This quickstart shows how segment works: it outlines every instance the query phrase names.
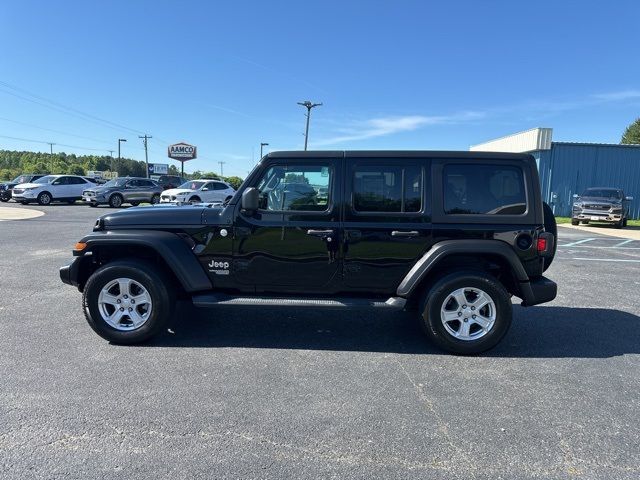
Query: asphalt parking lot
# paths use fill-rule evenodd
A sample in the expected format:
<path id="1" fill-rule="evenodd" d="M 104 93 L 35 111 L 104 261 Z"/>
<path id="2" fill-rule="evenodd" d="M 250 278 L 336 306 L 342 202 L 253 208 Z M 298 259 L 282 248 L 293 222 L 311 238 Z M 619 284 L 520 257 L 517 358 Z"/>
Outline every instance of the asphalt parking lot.
<path id="1" fill-rule="evenodd" d="M 69 260 L 71 247 L 106 209 L 60 205 L 29 208 L 46 212 L 33 220 L 0 221 L 0 479 L 52 478 L 448 478 L 533 478 L 638 479 L 640 468 L 640 242 L 561 227 L 558 255 L 547 275 L 559 283 L 559 297 L 551 304 L 526 309 L 516 306 L 513 327 L 498 348 L 481 357 L 457 357 L 441 353 L 425 341 L 411 315 L 382 312 L 302 311 L 282 308 L 197 310 L 187 305 L 180 306 L 170 332 L 147 346 L 125 347 L 110 345 L 89 330 L 82 314 L 80 293 L 59 281 L 58 268 Z M 15 204 L 2 204 L 9 208 L 26 208 Z"/>

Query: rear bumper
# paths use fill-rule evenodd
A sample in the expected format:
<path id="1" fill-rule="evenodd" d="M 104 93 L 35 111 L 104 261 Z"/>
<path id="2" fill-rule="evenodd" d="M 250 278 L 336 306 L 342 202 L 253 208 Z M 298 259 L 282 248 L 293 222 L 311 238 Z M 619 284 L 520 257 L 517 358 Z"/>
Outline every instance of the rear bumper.
<path id="1" fill-rule="evenodd" d="M 530 306 L 548 302 L 554 300 L 557 294 L 557 284 L 551 280 L 543 276 L 527 282 L 521 282 L 520 286 L 522 295 L 522 306 Z"/>

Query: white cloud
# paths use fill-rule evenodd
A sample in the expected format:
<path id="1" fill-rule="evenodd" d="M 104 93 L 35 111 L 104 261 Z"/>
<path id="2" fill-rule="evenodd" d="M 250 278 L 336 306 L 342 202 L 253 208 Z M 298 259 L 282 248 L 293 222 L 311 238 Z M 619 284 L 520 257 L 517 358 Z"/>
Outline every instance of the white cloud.
<path id="1" fill-rule="evenodd" d="M 640 99 L 640 90 L 621 90 L 623 91 L 610 92 L 598 94 L 594 94 L 593 97 L 599 100 L 608 101 L 618 101 L 636 99 Z"/>
<path id="2" fill-rule="evenodd" d="M 462 123 L 473 121 L 485 117 L 484 112 L 469 111 L 445 116 L 432 116 L 412 115 L 406 116 L 373 118 L 368 120 L 356 122 L 346 128 L 342 129 L 343 134 L 322 140 L 313 142 L 315 146 L 323 146 L 390 135 L 401 132 L 412 131 L 427 126 Z"/>

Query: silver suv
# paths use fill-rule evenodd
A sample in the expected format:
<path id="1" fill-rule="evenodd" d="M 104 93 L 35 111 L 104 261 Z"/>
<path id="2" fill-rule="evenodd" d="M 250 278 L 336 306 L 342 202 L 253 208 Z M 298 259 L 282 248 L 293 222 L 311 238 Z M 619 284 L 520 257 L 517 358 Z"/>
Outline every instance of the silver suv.
<path id="1" fill-rule="evenodd" d="M 143 202 L 155 204 L 159 202 L 162 189 L 157 183 L 149 179 L 137 177 L 121 177 L 113 179 L 103 185 L 83 191 L 82 196 L 83 201 L 94 207 L 103 204 L 107 204 L 114 208 L 119 208 L 124 202 L 136 206 Z"/>

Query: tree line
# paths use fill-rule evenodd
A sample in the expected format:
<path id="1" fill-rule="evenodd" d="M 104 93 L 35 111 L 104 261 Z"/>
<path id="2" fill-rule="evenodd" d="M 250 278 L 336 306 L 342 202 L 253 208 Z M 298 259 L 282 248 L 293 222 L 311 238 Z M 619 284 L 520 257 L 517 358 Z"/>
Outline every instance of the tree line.
<path id="1" fill-rule="evenodd" d="M 67 154 L 63 152 L 51 154 L 36 152 L 0 150 L 0 180 L 9 180 L 24 173 L 61 174 L 84 175 L 89 171 L 117 171 L 119 176 L 129 176 L 146 177 L 146 165 L 144 161 L 138 161 L 127 158 L 113 158 L 109 156 Z M 236 189 L 241 185 L 242 179 L 236 176 L 226 177 L 221 177 L 213 172 L 206 172 L 196 171 L 191 174 L 184 174 L 188 179 L 207 178 L 225 180 Z M 169 165 L 169 175 L 180 175 L 178 168 L 174 165 Z"/>

